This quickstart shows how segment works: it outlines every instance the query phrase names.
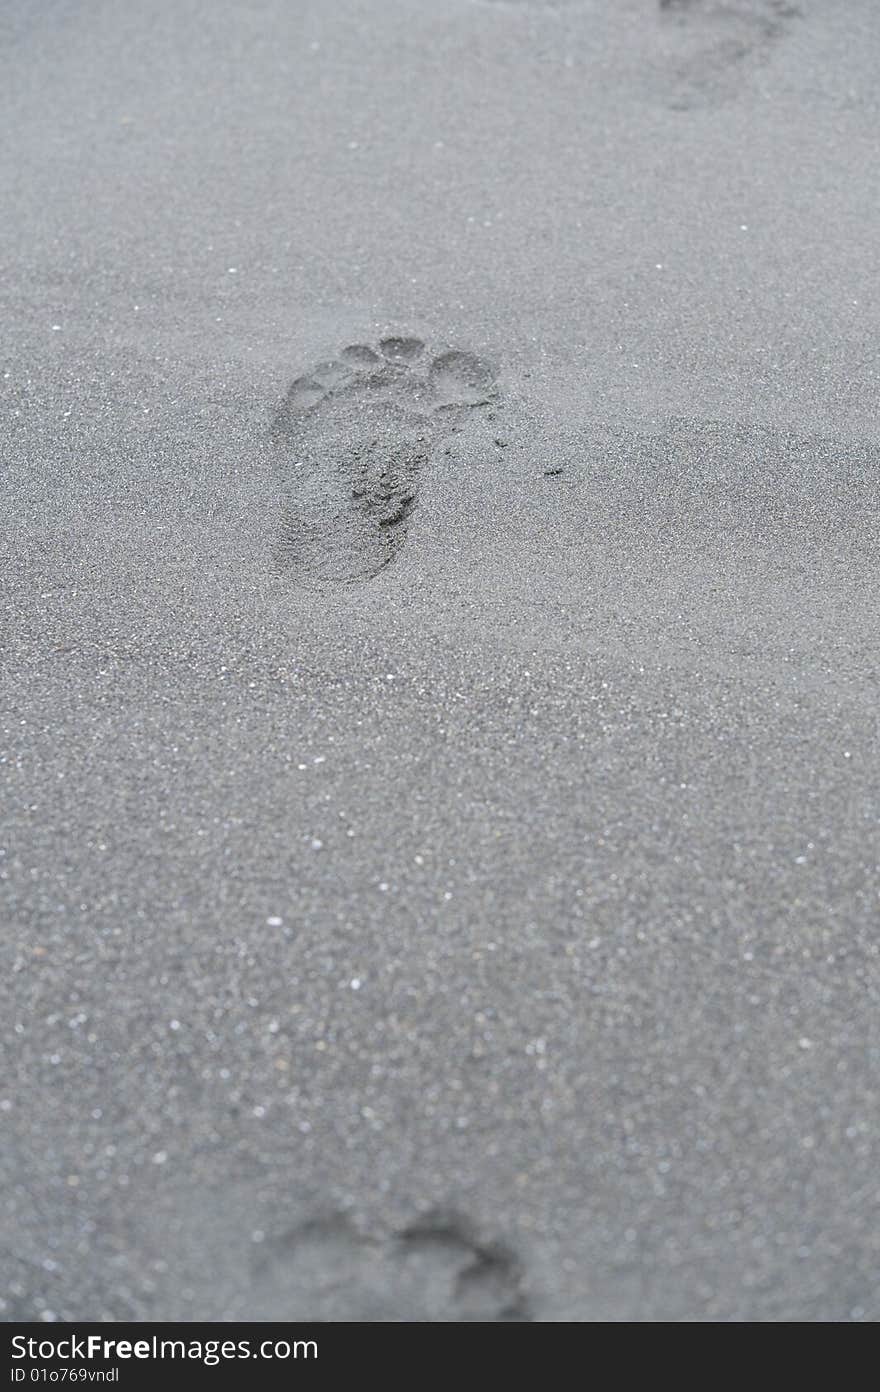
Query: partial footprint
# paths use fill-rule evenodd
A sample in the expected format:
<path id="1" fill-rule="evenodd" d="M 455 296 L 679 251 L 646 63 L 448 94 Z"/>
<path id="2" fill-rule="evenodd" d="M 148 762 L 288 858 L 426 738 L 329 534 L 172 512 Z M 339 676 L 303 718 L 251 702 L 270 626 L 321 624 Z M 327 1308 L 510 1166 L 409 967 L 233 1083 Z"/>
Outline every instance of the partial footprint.
<path id="1" fill-rule="evenodd" d="M 492 369 L 470 351 L 450 350 L 428 359 L 421 339 L 401 336 L 383 339 L 376 349 L 360 343 L 344 347 L 337 360 L 320 364 L 293 382 L 275 420 L 272 436 L 278 448 L 283 491 L 282 527 L 276 555 L 281 566 L 302 582 L 321 583 L 365 581 L 375 576 L 395 558 L 406 538 L 407 522 L 417 502 L 420 474 L 439 440 L 476 409 L 486 407 L 498 394 Z"/>
<path id="2" fill-rule="evenodd" d="M 748 69 L 763 61 L 799 12 L 788 0 L 659 0 L 660 15 L 665 27 L 668 46 L 667 100 L 672 109 L 683 110 L 716 105 L 738 94 Z"/>
<path id="3" fill-rule="evenodd" d="M 419 1276 L 428 1290 L 436 1287 L 441 1318 L 459 1321 L 524 1321 L 530 1318 L 523 1286 L 523 1272 L 518 1258 L 506 1244 L 495 1242 L 488 1244 L 477 1242 L 466 1221 L 456 1215 L 437 1213 L 405 1230 L 398 1238 L 398 1250 L 407 1269 L 407 1280 L 419 1284 Z"/>
<path id="4" fill-rule="evenodd" d="M 382 1242 L 363 1236 L 340 1214 L 325 1215 L 265 1243 L 252 1273 L 244 1318 L 265 1320 L 380 1321 L 406 1322 L 525 1321 L 531 1319 L 524 1290 L 524 1274 L 517 1256 L 504 1244 L 478 1241 L 465 1219 L 438 1212 Z"/>

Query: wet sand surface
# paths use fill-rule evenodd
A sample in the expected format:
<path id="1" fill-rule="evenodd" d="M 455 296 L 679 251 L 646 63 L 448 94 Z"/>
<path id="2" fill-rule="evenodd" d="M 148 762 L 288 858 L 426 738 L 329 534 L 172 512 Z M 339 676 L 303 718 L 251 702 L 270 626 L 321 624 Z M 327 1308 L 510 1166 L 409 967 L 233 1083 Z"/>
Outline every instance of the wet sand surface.
<path id="1" fill-rule="evenodd" d="M 0 26 L 2 345 L 2 996 L 0 1294 L 6 1319 L 862 1320 L 878 1318 L 878 464 L 877 134 L 880 15 L 874 2 L 386 0 L 96 3 L 7 4 Z"/>

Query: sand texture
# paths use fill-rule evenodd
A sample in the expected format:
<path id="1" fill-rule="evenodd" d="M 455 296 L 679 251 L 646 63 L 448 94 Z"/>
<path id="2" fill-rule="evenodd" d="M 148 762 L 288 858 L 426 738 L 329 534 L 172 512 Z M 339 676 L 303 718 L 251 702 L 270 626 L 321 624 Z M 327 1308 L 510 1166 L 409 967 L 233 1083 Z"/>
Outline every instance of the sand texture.
<path id="1" fill-rule="evenodd" d="M 2 675 L 0 679 L 0 1130 L 0 1311 L 5 1319 L 210 1319 L 846 1321 L 880 1317 L 878 778 L 879 5 L 868 0 L 150 0 L 7 0 L 0 21 Z"/>

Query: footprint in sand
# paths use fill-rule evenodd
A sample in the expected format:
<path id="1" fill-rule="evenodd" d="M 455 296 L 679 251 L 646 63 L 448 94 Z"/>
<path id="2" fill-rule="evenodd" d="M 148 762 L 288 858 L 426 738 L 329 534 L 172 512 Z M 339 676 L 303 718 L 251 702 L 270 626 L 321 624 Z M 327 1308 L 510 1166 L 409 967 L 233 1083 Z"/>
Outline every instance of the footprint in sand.
<path id="1" fill-rule="evenodd" d="M 667 103 L 672 109 L 684 110 L 717 105 L 738 94 L 745 76 L 750 69 L 764 61 L 800 11 L 788 0 L 659 0 L 659 11 L 670 45 L 667 75 Z"/>
<path id="2" fill-rule="evenodd" d="M 420 338 L 390 336 L 374 347 L 356 343 L 343 349 L 337 360 L 320 364 L 293 382 L 274 421 L 273 438 L 278 448 L 283 490 L 281 535 L 276 550 L 279 565 L 301 583 L 362 582 L 376 576 L 396 557 L 406 538 L 408 520 L 417 502 L 420 473 L 439 441 L 472 413 L 488 406 L 498 396 L 494 372 L 474 353 L 453 349 L 429 356 Z"/>
<path id="3" fill-rule="evenodd" d="M 525 1292 L 525 1276 L 519 1258 L 504 1242 L 478 1240 L 466 1218 L 440 1211 L 378 1242 L 358 1233 L 342 1214 L 329 1214 L 267 1240 L 251 1272 L 246 1302 L 237 1309 L 239 1318 L 272 1320 L 439 1321 L 529 1321 L 532 1317 Z"/>

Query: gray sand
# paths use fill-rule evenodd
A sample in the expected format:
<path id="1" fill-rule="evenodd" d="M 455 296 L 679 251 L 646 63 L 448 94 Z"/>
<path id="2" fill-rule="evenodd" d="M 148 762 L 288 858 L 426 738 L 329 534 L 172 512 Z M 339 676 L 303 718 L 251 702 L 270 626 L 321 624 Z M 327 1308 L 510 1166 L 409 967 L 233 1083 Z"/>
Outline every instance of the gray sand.
<path id="1" fill-rule="evenodd" d="M 301 0 L 8 1 L 0 21 L 3 575 L 3 1021 L 0 1257 L 5 1318 L 293 1318 L 621 1320 L 865 1320 L 880 1316 L 877 673 L 880 312 L 876 293 L 879 12 L 875 0 L 679 0 Z M 344 351 L 388 338 L 420 340 L 376 359 Z"/>

